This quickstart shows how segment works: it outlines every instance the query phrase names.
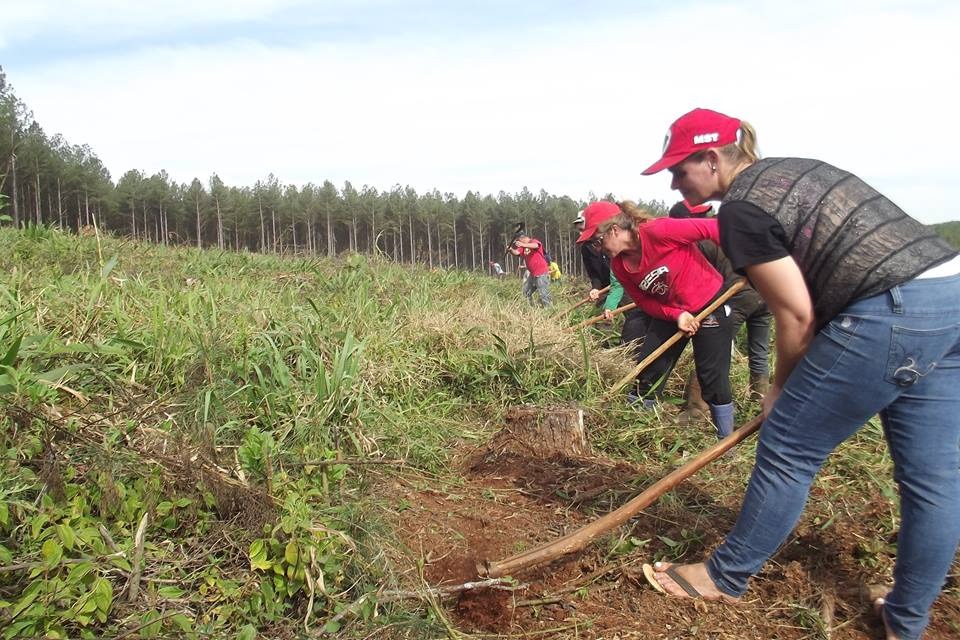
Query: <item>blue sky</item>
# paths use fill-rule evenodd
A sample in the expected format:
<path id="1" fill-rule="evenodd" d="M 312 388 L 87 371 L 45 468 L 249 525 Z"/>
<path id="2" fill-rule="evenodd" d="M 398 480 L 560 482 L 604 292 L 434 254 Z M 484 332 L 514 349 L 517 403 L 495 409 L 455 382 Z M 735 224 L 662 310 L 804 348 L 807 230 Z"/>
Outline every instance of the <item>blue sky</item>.
<path id="1" fill-rule="evenodd" d="M 230 185 L 249 185 L 273 172 L 283 183 L 334 182 L 387 189 L 396 184 L 456 193 L 534 190 L 585 198 L 591 193 L 674 202 L 667 175 L 644 177 L 638 173 L 657 157 L 668 123 L 694 106 L 710 107 L 750 121 L 757 127 L 763 154 L 815 156 L 857 173 L 925 223 L 960 219 L 950 191 L 960 182 L 960 166 L 950 153 L 958 95 L 956 63 L 960 58 L 960 3 L 809 0 L 805 2 L 434 1 L 153 0 L 0 0 L 0 66 L 46 131 L 92 147 L 117 180 L 128 168 L 153 173 L 163 169 L 180 183 L 217 174 Z"/>

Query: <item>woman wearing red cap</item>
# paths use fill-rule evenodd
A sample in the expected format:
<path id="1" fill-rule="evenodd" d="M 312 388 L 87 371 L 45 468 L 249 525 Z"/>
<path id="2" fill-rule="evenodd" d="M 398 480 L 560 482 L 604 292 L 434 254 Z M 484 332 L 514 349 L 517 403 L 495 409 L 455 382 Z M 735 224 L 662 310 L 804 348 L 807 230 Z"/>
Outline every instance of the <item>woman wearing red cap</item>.
<path id="1" fill-rule="evenodd" d="M 960 541 L 960 331 L 960 257 L 946 242 L 854 175 L 820 161 L 795 158 L 758 158 L 755 132 L 749 124 L 713 111 L 697 109 L 679 118 L 670 128 L 662 158 L 643 173 L 671 170 L 673 186 L 692 204 L 722 199 L 719 211 L 721 246 L 736 270 L 745 273 L 771 309 L 777 322 L 775 377 L 763 403 L 765 420 L 758 445 L 756 462 L 736 526 L 704 564 L 682 565 L 659 564 L 647 573 L 653 585 L 675 595 L 734 601 L 746 591 L 748 581 L 787 538 L 802 513 L 812 479 L 833 449 L 879 412 L 894 464 L 894 475 L 900 490 L 902 519 L 892 592 L 875 604 L 884 617 L 888 639 L 919 639 L 928 622 L 930 606 L 940 591 Z"/>
<path id="2" fill-rule="evenodd" d="M 593 242 L 611 257 L 611 269 L 637 306 L 651 318 L 643 344 L 636 350 L 635 359 L 641 361 L 680 329 L 692 338 L 697 376 L 720 438 L 733 432 L 734 410 L 729 379 L 732 326 L 728 308 L 722 307 L 699 323 L 694 316 L 724 291 L 723 278 L 699 250 L 697 242 L 703 240 L 719 241 L 716 219 L 696 220 L 654 219 L 631 203 L 615 204 L 598 200 L 584 209 L 585 227 L 576 242 Z M 670 368 L 689 340 L 679 341 L 644 372 L 645 380 L 655 380 Z"/>

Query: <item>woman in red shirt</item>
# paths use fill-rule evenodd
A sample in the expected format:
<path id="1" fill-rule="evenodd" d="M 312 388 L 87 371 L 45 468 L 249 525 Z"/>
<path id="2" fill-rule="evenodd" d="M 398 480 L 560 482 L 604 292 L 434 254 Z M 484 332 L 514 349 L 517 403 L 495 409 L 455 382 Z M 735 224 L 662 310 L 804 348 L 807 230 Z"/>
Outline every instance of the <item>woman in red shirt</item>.
<path id="1" fill-rule="evenodd" d="M 688 341 L 692 341 L 697 375 L 719 436 L 724 437 L 733 432 L 734 412 L 729 377 L 732 331 L 730 310 L 725 304 L 699 323 L 694 316 L 724 291 L 724 280 L 700 251 L 697 242 L 707 239 L 719 244 L 719 233 L 716 219 L 688 219 L 654 218 L 633 204 L 599 201 L 591 204 L 584 210 L 585 226 L 577 242 L 592 242 L 611 257 L 611 269 L 639 308 L 651 317 L 646 338 L 634 355 L 639 362 L 680 329 L 687 335 L 647 368 L 640 380 L 641 385 L 662 376 L 679 356 Z"/>

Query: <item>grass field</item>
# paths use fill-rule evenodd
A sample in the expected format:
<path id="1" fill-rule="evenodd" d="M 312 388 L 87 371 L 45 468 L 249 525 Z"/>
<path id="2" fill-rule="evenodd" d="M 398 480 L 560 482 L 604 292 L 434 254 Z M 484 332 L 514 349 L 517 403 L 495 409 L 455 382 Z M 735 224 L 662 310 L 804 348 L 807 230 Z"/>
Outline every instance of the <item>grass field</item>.
<path id="1" fill-rule="evenodd" d="M 646 414 L 600 397 L 631 365 L 619 349 L 606 348 L 611 330 L 570 333 L 547 312 L 523 304 L 517 279 L 497 280 L 480 274 L 399 266 L 370 256 L 352 255 L 334 261 L 172 248 L 32 227 L 22 231 L 0 229 L 0 613 L 0 636 L 91 637 L 410 637 L 688 637 L 650 634 L 629 617 L 606 614 L 598 605 L 614 590 L 628 601 L 654 606 L 653 596 L 630 582 L 630 568 L 649 558 L 694 557 L 717 542 L 735 515 L 751 463 L 751 443 L 701 472 L 689 488 L 667 496 L 631 524 L 605 538 L 587 556 L 595 568 L 615 567 L 565 593 L 581 604 L 558 615 L 544 599 L 562 588 L 548 580 L 569 568 L 538 574 L 540 604 L 510 604 L 510 621 L 487 625 L 434 587 L 457 572 L 440 572 L 442 550 L 450 560 L 484 539 L 505 556 L 548 536 L 549 526 L 572 527 L 605 512 L 714 441 L 710 427 L 676 428 L 671 406 Z M 896 495 L 882 434 L 875 420 L 836 453 L 819 477 L 802 524 L 762 581 L 758 599 L 738 614 L 668 610 L 722 634 L 724 629 L 776 629 L 778 637 L 866 638 L 867 624 L 842 587 L 889 579 L 897 528 Z M 595 456 L 587 466 L 475 462 L 512 407 L 582 406 Z M 931 638 L 960 633 L 955 575 L 937 607 Z M 733 367 L 739 424 L 759 408 L 745 396 L 746 360 L 737 354 Z M 842 566 L 830 612 L 821 604 L 823 567 Z M 526 526 L 476 538 L 476 522 L 509 522 L 514 514 Z M 668 385 L 668 396 L 677 397 L 689 363 L 684 359 Z M 589 500 L 570 501 L 588 475 L 592 483 Z M 563 307 L 576 299 L 567 287 L 555 292 Z"/>

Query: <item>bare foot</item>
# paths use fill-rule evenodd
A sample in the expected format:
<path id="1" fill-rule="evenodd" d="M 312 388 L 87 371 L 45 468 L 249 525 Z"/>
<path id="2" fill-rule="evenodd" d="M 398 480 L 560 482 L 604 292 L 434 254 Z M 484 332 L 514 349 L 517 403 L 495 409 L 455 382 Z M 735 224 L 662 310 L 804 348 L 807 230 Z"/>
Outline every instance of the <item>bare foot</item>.
<path id="1" fill-rule="evenodd" d="M 707 601 L 718 601 L 732 604 L 741 600 L 725 594 L 719 590 L 708 575 L 705 564 L 701 563 L 686 565 L 676 565 L 664 562 L 656 562 L 652 568 L 652 573 L 656 582 L 667 595 L 689 599 L 697 597 Z M 651 582 L 655 588 L 658 585 Z"/>
<path id="2" fill-rule="evenodd" d="M 885 636 L 886 640 L 900 640 L 889 628 L 887 624 L 883 609 L 885 602 L 883 598 L 877 598 L 873 603 L 874 611 L 883 623 L 885 631 Z"/>

